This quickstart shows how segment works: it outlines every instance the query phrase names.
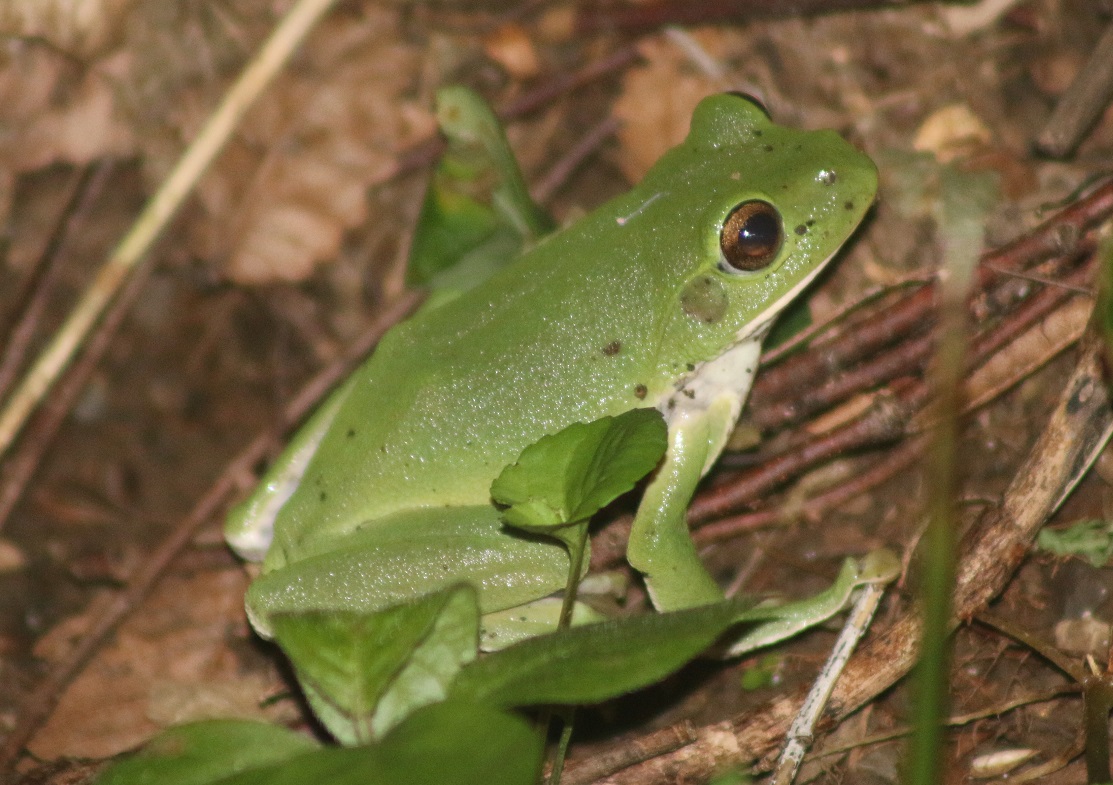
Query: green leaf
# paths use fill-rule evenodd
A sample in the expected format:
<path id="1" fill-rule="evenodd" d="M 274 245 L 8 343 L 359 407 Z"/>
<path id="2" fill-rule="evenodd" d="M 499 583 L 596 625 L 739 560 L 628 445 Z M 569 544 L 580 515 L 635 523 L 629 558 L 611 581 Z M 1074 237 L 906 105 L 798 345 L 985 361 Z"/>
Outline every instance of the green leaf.
<path id="1" fill-rule="evenodd" d="M 100 785 L 146 785 L 153 782 L 162 785 L 205 785 L 216 782 L 234 773 L 281 763 L 319 747 L 312 739 L 284 728 L 255 721 L 239 720 L 213 720 L 185 725 L 167 730 L 154 738 L 138 753 L 107 768 L 96 781 Z"/>
<path id="2" fill-rule="evenodd" d="M 461 585 L 374 613 L 318 612 L 279 614 L 273 618 L 275 639 L 290 659 L 313 710 L 329 731 L 343 744 L 350 745 L 378 738 L 418 707 L 443 700 L 460 667 L 477 657 L 479 613 L 475 589 Z"/>
<path id="3" fill-rule="evenodd" d="M 468 665 L 462 670 L 452 688 L 453 697 L 508 706 L 596 703 L 647 686 L 668 676 L 716 642 L 722 642 L 726 653 L 733 657 L 784 640 L 826 619 L 843 609 L 856 589 L 866 584 L 888 582 L 899 573 L 900 563 L 889 551 L 879 550 L 858 561 L 847 559 L 833 585 L 816 595 L 782 605 L 750 607 L 747 600 L 735 599 L 671 613 L 634 616 L 560 631 L 521 642 Z"/>
<path id="4" fill-rule="evenodd" d="M 462 670 L 453 686 L 452 697 L 504 706 L 552 704 L 564 705 L 597 703 L 644 687 L 670 675 L 707 648 L 746 612 L 747 606 L 737 599 L 698 608 L 663 614 L 651 614 L 611 620 L 597 624 L 571 628 L 527 640 L 478 660 Z"/>
<path id="5" fill-rule="evenodd" d="M 503 515 L 509 524 L 530 531 L 542 531 L 585 521 L 620 495 L 631 490 L 638 481 L 657 466 L 667 447 L 667 428 L 661 414 L 656 409 L 635 409 L 615 417 L 605 417 L 590 423 L 578 423 L 543 438 L 523 451 L 517 462 L 505 468 L 492 485 L 491 493 L 496 503 L 508 506 Z"/>
<path id="6" fill-rule="evenodd" d="M 1039 532 L 1037 543 L 1040 548 L 1058 556 L 1076 556 L 1087 559 L 1094 567 L 1101 567 L 1108 564 L 1113 555 L 1113 521 L 1092 519 L 1079 521 L 1062 530 L 1044 529 Z"/>
<path id="7" fill-rule="evenodd" d="M 532 785 L 539 772 L 543 747 L 539 733 L 518 717 L 492 708 L 454 702 L 438 704 L 420 709 L 376 745 L 347 748 L 324 748 L 306 752 L 307 739 L 299 747 L 294 734 L 278 729 L 270 746 L 274 759 L 241 766 L 234 748 L 236 738 L 223 743 L 209 733 L 203 738 L 181 737 L 182 728 L 168 732 L 151 744 L 158 749 L 112 767 L 99 781 L 100 785 L 218 785 L 433 785 L 488 785 L 495 782 L 507 785 Z M 140 758 L 144 760 L 145 769 L 133 765 Z"/>
<path id="8" fill-rule="evenodd" d="M 739 684 L 742 689 L 749 691 L 775 686 L 782 671 L 785 659 L 781 654 L 770 653 L 761 656 L 753 663 L 743 669 Z"/>
<path id="9" fill-rule="evenodd" d="M 448 145 L 431 178 L 413 239 L 406 281 L 412 285 L 430 285 L 461 290 L 472 287 L 518 255 L 524 244 L 532 242 L 552 230 L 554 224 L 547 214 L 530 199 L 524 180 L 498 119 L 480 96 L 464 87 L 446 87 L 438 91 L 436 99 L 437 120 Z"/>

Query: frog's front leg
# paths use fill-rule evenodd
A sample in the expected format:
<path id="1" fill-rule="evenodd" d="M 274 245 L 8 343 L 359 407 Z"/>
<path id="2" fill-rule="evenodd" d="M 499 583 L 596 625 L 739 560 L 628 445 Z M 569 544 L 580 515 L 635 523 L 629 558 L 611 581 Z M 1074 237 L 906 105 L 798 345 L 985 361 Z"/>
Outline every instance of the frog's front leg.
<path id="1" fill-rule="evenodd" d="M 720 601 L 724 595 L 702 565 L 690 536 L 686 518 L 687 508 L 700 480 L 720 454 L 740 414 L 760 352 L 760 334 L 740 342 L 719 357 L 697 369 L 662 406 L 669 428 L 669 444 L 665 459 L 646 489 L 632 528 L 627 553 L 629 563 L 643 573 L 651 599 L 658 610 L 669 611 Z"/>
<path id="2" fill-rule="evenodd" d="M 687 412 L 670 424 L 668 449 L 664 461 L 648 486 L 639 507 L 631 532 L 627 553 L 628 561 L 644 575 L 651 599 L 658 610 L 668 611 L 720 601 L 723 593 L 702 565 L 690 536 L 686 516 L 687 508 L 706 466 L 717 456 L 721 433 L 733 425 L 730 402 L 723 401 L 703 412 Z"/>

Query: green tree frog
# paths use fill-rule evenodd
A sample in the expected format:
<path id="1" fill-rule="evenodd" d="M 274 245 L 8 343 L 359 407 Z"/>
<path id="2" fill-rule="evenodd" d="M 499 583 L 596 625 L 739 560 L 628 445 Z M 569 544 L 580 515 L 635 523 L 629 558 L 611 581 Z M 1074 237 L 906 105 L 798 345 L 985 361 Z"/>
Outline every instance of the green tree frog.
<path id="1" fill-rule="evenodd" d="M 247 595 L 248 614 L 257 630 L 268 636 L 272 613 L 338 609 L 371 611 L 461 581 L 477 586 L 483 613 L 505 612 L 545 597 L 564 586 L 569 562 L 563 546 L 506 530 L 490 497 L 491 482 L 526 446 L 567 426 L 641 407 L 657 407 L 668 423 L 668 449 L 641 499 L 628 546 L 628 559 L 643 575 L 656 608 L 667 611 L 721 599 L 720 589 L 702 566 L 686 528 L 685 511 L 700 479 L 721 452 L 741 409 L 757 365 L 761 342 L 775 317 L 816 276 L 858 225 L 876 195 L 877 175 L 873 162 L 832 131 L 798 131 L 775 125 L 753 101 L 726 93 L 706 98 L 696 108 L 686 140 L 663 156 L 639 185 L 571 225 L 546 237 L 479 286 L 423 310 L 388 333 L 374 354 L 311 418 L 266 475 L 257 491 L 229 516 L 227 541 L 244 558 L 264 562 Z"/>

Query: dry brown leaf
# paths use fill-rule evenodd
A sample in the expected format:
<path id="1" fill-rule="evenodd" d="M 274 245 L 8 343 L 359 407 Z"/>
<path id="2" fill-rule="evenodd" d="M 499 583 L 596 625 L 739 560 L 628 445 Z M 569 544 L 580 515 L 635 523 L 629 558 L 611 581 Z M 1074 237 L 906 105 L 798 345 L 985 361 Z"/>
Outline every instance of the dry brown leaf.
<path id="1" fill-rule="evenodd" d="M 188 720 L 217 717 L 264 717 L 258 703 L 281 688 L 263 675 L 246 676 L 228 645 L 227 630 L 245 628 L 242 601 L 248 579 L 241 569 L 228 569 L 189 576 L 173 576 L 163 580 L 151 598 L 123 625 L 110 646 L 104 648 L 68 689 L 45 727 L 34 738 L 29 748 L 38 756 L 51 759 L 62 756 L 106 757 L 136 746 L 166 725 Z M 85 624 L 78 619 L 62 622 L 66 637 Z M 40 655 L 53 648 L 60 657 L 66 647 L 39 647 Z"/>
<path id="2" fill-rule="evenodd" d="M 917 131 L 913 141 L 913 148 L 918 151 L 933 153 L 940 162 L 948 163 L 972 150 L 989 144 L 992 139 L 992 132 L 966 104 L 952 104 L 938 109 L 927 117 Z"/>
<path id="3" fill-rule="evenodd" d="M 366 186 L 394 161 L 397 150 L 434 131 L 430 112 L 405 96 L 413 92 L 421 52 L 402 36 L 398 12 L 371 4 L 330 15 L 254 107 L 217 162 L 199 183 L 195 199 L 201 207 L 185 230 L 192 255 L 218 264 L 230 279 L 247 283 L 305 279 L 317 264 L 337 255 L 345 232 L 367 219 Z M 150 1 L 134 3 L 119 49 L 83 67 L 46 46 L 29 42 L 10 46 L 0 58 L 0 122 L 6 130 L 0 149 L 0 219 L 8 213 L 17 174 L 57 163 L 83 164 L 102 156 L 131 157 L 140 154 L 151 190 L 159 185 L 278 19 L 269 0 L 233 0 L 218 13 L 209 7 Z M 14 30 L 44 35 L 48 20 L 62 26 L 63 11 L 72 11 L 71 21 L 86 20 L 93 3 L 55 1 L 35 15 L 21 5 L 0 0 L 0 20 Z M 102 0 L 105 25 L 129 4 L 123 0 Z M 96 41 L 108 38 L 107 27 Z"/>
<path id="4" fill-rule="evenodd" d="M 613 108 L 613 114 L 623 122 L 617 135 L 622 149 L 618 164 L 630 182 L 638 182 L 653 164 L 670 148 L 681 142 L 687 133 L 693 109 L 700 99 L 722 88 L 716 79 L 696 69 L 685 52 L 667 38 L 660 36 L 645 41 L 640 48 L 646 63 L 642 66 L 628 70 L 623 80 L 623 91 Z"/>
<path id="5" fill-rule="evenodd" d="M 498 27 L 484 38 L 483 42 L 485 53 L 515 79 L 524 80 L 536 77 L 541 71 L 540 57 L 529 33 L 520 25 L 513 23 L 506 23 Z"/>
<path id="6" fill-rule="evenodd" d="M 123 64 L 119 58 L 109 58 L 83 68 L 65 56 L 42 45 L 29 42 L 13 42 L 0 53 L 0 124 L 4 129 L 0 144 L 0 221 L 9 215 L 15 180 L 19 174 L 59 163 L 84 164 L 104 156 L 125 157 L 135 155 L 136 143 L 130 123 L 116 111 L 115 95 L 119 71 Z"/>
<path id="7" fill-rule="evenodd" d="M 376 175 L 392 164 L 398 150 L 433 130 L 431 115 L 404 97 L 411 91 L 420 53 L 402 40 L 397 12 L 369 5 L 357 15 L 333 15 L 315 33 L 297 62 L 288 67 L 261 99 L 198 188 L 197 197 L 204 211 L 189 227 L 191 249 L 196 256 L 218 263 L 229 278 L 242 283 L 259 284 L 279 280 L 295 281 L 306 278 L 318 264 L 337 255 L 345 232 L 367 218 L 366 187 Z M 212 85 L 184 89 L 169 119 L 172 131 L 149 149 L 148 174 L 155 183 L 180 152 L 180 139 L 191 138 L 211 108 Z"/>
<path id="8" fill-rule="evenodd" d="M 0 0 L 0 34 L 17 37 L 40 38 L 78 58 L 84 58 L 102 49 L 119 35 L 119 29 L 126 13 L 135 0 Z"/>

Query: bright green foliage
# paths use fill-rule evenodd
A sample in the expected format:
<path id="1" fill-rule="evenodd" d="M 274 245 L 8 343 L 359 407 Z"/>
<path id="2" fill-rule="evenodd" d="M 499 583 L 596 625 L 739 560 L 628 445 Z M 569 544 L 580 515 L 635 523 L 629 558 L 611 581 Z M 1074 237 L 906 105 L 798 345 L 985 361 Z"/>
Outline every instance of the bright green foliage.
<path id="1" fill-rule="evenodd" d="M 452 86 L 437 91 L 437 119 L 447 144 L 429 185 L 412 242 L 407 283 L 465 290 L 485 279 L 490 273 L 517 257 L 523 247 L 555 228 L 551 219 L 531 200 L 520 171 L 498 119 L 480 96 L 464 87 Z"/>
<path id="2" fill-rule="evenodd" d="M 273 620 L 276 640 L 293 663 L 301 684 L 317 716 L 341 743 L 351 745 L 377 739 L 416 708 L 445 699 L 449 686 L 461 667 L 477 657 L 479 608 L 473 587 L 462 585 L 371 614 L 309 612 L 278 615 Z"/>
<path id="3" fill-rule="evenodd" d="M 675 612 L 627 617 L 564 630 L 527 640 L 465 666 L 453 686 L 452 696 L 507 706 L 547 704 L 573 705 L 606 700 L 659 681 L 720 641 L 732 657 L 784 640 L 840 611 L 860 586 L 893 578 L 888 552 L 875 552 L 859 563 L 848 559 L 830 588 L 812 597 L 780 605 L 752 607 L 751 601 L 736 599 Z"/>
<path id="4" fill-rule="evenodd" d="M 242 720 L 213 720 L 179 726 L 165 731 L 150 741 L 139 753 L 110 767 L 97 780 L 97 785 L 208 785 L 222 780 L 230 774 L 281 765 L 288 760 L 320 748 L 312 739 L 284 728 L 259 722 Z"/>
<path id="5" fill-rule="evenodd" d="M 658 464 L 667 447 L 667 428 L 661 414 L 656 409 L 635 409 L 614 417 L 604 417 L 589 423 L 575 423 L 555 434 L 543 437 L 525 449 L 516 462 L 506 467 L 492 485 L 491 494 L 496 502 L 505 506 L 504 519 L 512 525 L 530 531 L 539 531 L 584 521 L 622 494 L 629 491 Z"/>
<path id="6" fill-rule="evenodd" d="M 774 686 L 780 673 L 783 669 L 784 657 L 779 654 L 771 653 L 759 657 L 756 662 L 744 668 L 740 680 L 740 687 L 744 690 L 755 690 Z"/>
<path id="7" fill-rule="evenodd" d="M 743 618 L 751 603 L 735 600 L 699 608 L 664 614 L 648 614 L 566 629 L 546 636 L 536 637 L 489 655 L 464 669 L 453 686 L 453 697 L 504 706 L 516 706 L 550 704 L 569 705 L 597 703 L 644 687 L 668 676 L 710 646 L 729 627 Z"/>
<path id="8" fill-rule="evenodd" d="M 1105 566 L 1113 556 L 1113 521 L 1097 519 L 1079 520 L 1063 530 L 1044 529 L 1039 532 L 1037 543 L 1040 548 L 1058 556 L 1076 556 L 1086 559 L 1095 567 Z"/>
<path id="9" fill-rule="evenodd" d="M 532 785 L 539 771 L 543 744 L 539 734 L 519 717 L 491 708 L 448 701 L 419 710 L 376 745 L 344 748 L 318 748 L 309 740 L 285 730 L 257 723 L 217 721 L 176 728 L 159 736 L 140 754 L 112 767 L 96 782 L 100 785 L 387 785 Z"/>

